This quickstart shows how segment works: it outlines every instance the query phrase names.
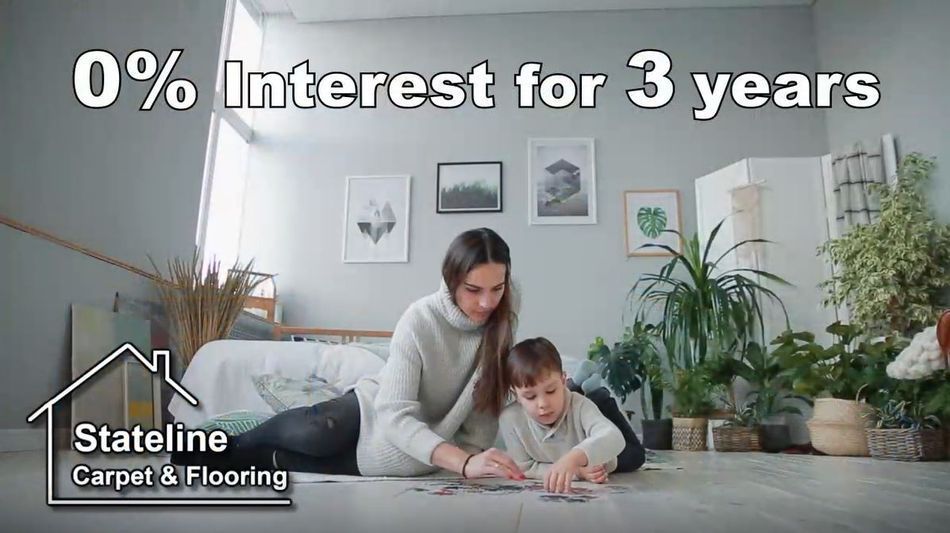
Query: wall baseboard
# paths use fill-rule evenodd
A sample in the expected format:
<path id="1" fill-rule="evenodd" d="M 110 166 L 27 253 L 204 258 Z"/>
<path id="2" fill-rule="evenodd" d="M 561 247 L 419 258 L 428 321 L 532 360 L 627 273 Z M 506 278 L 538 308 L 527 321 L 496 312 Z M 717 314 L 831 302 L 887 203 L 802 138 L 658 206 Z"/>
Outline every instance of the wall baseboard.
<path id="1" fill-rule="evenodd" d="M 46 444 L 46 433 L 45 429 L 0 429 L 0 452 L 33 451 L 40 451 L 45 450 Z"/>

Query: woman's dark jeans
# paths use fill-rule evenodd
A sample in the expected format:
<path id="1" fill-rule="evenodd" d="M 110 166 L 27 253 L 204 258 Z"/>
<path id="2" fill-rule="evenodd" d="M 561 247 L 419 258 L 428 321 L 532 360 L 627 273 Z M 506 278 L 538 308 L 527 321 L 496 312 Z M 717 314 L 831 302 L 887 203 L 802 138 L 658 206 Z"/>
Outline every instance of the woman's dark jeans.
<path id="1" fill-rule="evenodd" d="M 222 453 L 185 453 L 173 454 L 172 462 L 176 464 L 202 464 L 217 470 L 239 470 L 252 468 L 266 470 L 280 469 L 293 471 L 332 474 L 359 475 L 356 457 L 356 445 L 359 437 L 360 419 L 359 403 L 355 393 L 351 391 L 342 396 L 310 406 L 290 409 L 277 414 L 254 429 L 229 439 L 227 450 Z"/>

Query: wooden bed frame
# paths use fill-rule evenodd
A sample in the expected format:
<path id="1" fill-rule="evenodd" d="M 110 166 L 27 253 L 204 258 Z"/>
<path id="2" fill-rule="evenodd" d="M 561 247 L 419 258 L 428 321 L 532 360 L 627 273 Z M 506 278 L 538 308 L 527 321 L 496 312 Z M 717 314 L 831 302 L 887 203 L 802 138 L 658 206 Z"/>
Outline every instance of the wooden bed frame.
<path id="1" fill-rule="evenodd" d="M 281 340 L 287 335 L 308 335 L 330 337 L 338 337 L 340 342 L 345 344 L 358 341 L 364 338 L 388 338 L 392 337 L 392 331 L 339 329 L 331 328 L 305 327 L 289 326 L 273 323 L 273 336 L 274 340 Z"/>

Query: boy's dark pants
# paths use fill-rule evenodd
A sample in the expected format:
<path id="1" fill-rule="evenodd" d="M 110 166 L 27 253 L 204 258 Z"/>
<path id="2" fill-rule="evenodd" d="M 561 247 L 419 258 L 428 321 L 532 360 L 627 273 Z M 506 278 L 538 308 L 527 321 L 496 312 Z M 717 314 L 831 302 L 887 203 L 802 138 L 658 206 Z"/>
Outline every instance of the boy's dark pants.
<path id="1" fill-rule="evenodd" d="M 584 395 L 589 399 L 594 402 L 603 415 L 616 425 L 623 435 L 626 445 L 617 457 L 617 467 L 615 471 L 619 473 L 632 472 L 640 468 L 645 463 L 645 450 L 629 423 L 620 410 L 617 403 L 606 388 L 602 387 Z M 568 389 L 583 394 L 581 388 L 568 379 Z"/>

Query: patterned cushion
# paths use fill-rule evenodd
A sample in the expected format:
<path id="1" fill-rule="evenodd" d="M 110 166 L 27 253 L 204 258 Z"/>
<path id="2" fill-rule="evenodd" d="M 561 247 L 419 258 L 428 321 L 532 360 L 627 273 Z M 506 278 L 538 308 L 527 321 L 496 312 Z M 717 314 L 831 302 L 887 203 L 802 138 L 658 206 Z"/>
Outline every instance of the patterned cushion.
<path id="1" fill-rule="evenodd" d="M 253 377 L 253 382 L 258 393 L 265 402 L 277 413 L 296 407 L 309 406 L 341 396 L 342 392 L 318 376 L 312 376 L 306 379 L 294 379 L 272 374 L 264 374 Z"/>
<path id="2" fill-rule="evenodd" d="M 256 427 L 274 415 L 244 410 L 239 410 L 216 416 L 201 424 L 198 428 L 205 431 L 222 430 L 230 436 L 238 435 Z"/>

